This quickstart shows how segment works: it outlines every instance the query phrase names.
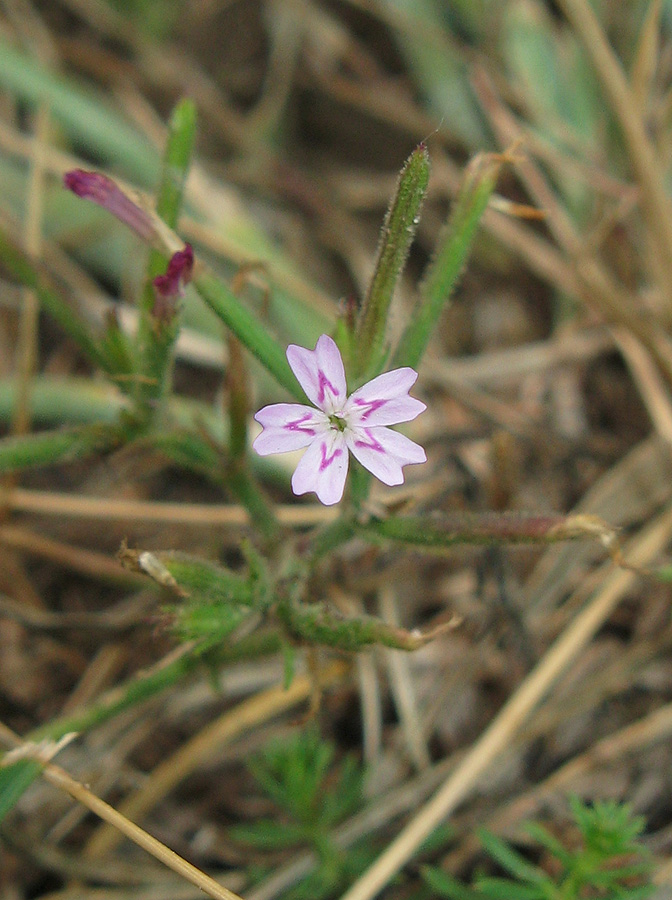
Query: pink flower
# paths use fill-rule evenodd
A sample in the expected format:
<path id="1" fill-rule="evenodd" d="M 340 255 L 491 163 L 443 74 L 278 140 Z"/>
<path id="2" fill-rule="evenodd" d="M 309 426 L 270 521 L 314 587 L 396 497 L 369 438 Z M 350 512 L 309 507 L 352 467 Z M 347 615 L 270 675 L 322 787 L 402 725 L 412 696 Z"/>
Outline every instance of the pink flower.
<path id="1" fill-rule="evenodd" d="M 401 368 L 382 374 L 361 387 L 348 397 L 343 361 L 337 346 L 329 336 L 323 334 L 318 340 L 314 351 L 294 345 L 287 347 L 287 359 L 302 388 L 315 407 L 292 403 L 281 403 L 264 407 L 254 417 L 264 428 L 252 446 L 262 456 L 307 448 L 292 477 L 292 489 L 297 496 L 313 490 L 324 505 L 333 505 L 342 499 L 349 462 L 348 449 L 362 465 L 386 485 L 397 485 L 404 482 L 402 466 L 426 462 L 424 448 L 386 426 L 414 420 L 427 406 L 407 393 L 418 378 L 413 368 Z"/>

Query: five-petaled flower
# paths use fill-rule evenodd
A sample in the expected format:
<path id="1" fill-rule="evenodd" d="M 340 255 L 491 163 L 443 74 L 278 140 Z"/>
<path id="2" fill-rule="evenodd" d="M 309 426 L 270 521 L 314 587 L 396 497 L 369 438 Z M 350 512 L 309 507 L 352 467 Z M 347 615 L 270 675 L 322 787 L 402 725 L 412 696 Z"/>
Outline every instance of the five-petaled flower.
<path id="1" fill-rule="evenodd" d="M 281 403 L 264 407 L 254 417 L 264 428 L 252 446 L 262 456 L 307 448 L 292 477 L 292 489 L 297 496 L 313 490 L 324 505 L 332 505 L 340 501 L 343 495 L 349 462 L 348 451 L 379 480 L 388 485 L 398 485 L 404 482 L 402 466 L 426 462 L 426 454 L 422 447 L 387 426 L 414 420 L 427 406 L 407 394 L 417 379 L 417 373 L 409 367 L 392 370 L 376 377 L 348 397 L 343 361 L 337 346 L 329 336 L 321 335 L 313 351 L 291 344 L 287 349 L 287 359 L 304 392 L 316 408 L 294 403 Z"/>

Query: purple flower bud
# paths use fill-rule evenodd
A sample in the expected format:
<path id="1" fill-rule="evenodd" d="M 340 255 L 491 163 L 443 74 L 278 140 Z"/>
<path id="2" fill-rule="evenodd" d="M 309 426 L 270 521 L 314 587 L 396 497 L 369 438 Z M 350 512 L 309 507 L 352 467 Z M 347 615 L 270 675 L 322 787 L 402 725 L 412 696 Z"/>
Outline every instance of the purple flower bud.
<path id="1" fill-rule="evenodd" d="M 155 302 L 153 314 L 156 319 L 165 322 L 170 320 L 174 314 L 176 305 L 176 300 L 184 295 L 184 288 L 191 280 L 194 262 L 193 248 L 187 242 L 184 249 L 173 254 L 168 263 L 166 273 L 155 277 L 152 282 L 155 296 Z"/>
<path id="2" fill-rule="evenodd" d="M 153 284 L 156 296 L 165 299 L 184 296 L 184 287 L 191 281 L 194 262 L 193 248 L 187 242 L 183 250 L 174 253 L 169 261 L 165 274 L 156 276 L 153 280 Z"/>
<path id="3" fill-rule="evenodd" d="M 76 169 L 65 173 L 64 178 L 64 186 L 80 197 L 88 199 L 106 209 L 135 232 L 143 239 L 151 243 L 156 238 L 156 232 L 151 217 L 126 195 L 115 181 L 100 173 Z"/>

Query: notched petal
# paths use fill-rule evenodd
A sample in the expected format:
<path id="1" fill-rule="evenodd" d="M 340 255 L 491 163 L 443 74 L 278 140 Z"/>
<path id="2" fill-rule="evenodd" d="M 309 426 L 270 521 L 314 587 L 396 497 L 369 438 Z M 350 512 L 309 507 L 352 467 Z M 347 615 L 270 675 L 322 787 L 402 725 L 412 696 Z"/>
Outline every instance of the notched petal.
<path id="1" fill-rule="evenodd" d="M 348 400 L 343 412 L 353 427 L 372 427 L 392 425 L 413 420 L 427 408 L 422 401 L 408 396 L 408 392 L 418 377 L 416 371 L 409 367 L 405 367 L 388 372 L 376 377 L 355 391 Z"/>
<path id="2" fill-rule="evenodd" d="M 329 415 L 342 407 L 346 399 L 347 389 L 344 368 L 341 355 L 335 342 L 327 335 L 321 335 L 314 351 L 294 345 L 287 347 L 287 359 L 297 379 L 310 401 Z"/>
<path id="3" fill-rule="evenodd" d="M 265 407 L 257 412 L 254 418 L 263 426 L 263 430 L 253 443 L 253 449 L 262 456 L 302 449 L 314 441 L 317 435 L 328 429 L 328 421 L 323 413 L 305 405 L 280 403 Z"/>

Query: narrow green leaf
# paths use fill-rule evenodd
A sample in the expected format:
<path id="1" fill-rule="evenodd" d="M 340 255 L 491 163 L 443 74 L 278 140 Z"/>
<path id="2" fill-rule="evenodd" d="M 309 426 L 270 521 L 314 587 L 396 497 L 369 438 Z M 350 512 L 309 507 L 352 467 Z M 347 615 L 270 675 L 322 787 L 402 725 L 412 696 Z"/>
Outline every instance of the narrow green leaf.
<path id="1" fill-rule="evenodd" d="M 40 774 L 42 767 L 36 760 L 24 759 L 4 767 L 0 767 L 0 823 L 4 820 L 26 790 Z"/>
<path id="2" fill-rule="evenodd" d="M 173 345 L 179 333 L 180 311 L 177 298 L 174 309 L 157 314 L 153 278 L 165 273 L 167 263 L 164 255 L 153 248 L 149 255 L 145 281 L 139 305 L 139 317 L 137 339 L 137 353 L 142 377 L 136 381 L 138 402 L 147 416 L 155 415 L 160 408 L 159 403 L 169 392 Z M 184 189 L 193 151 L 196 128 L 196 108 L 190 100 L 181 100 L 171 115 L 156 202 L 157 215 L 172 229 L 176 228 L 183 199 Z"/>
<path id="3" fill-rule="evenodd" d="M 229 365 L 226 377 L 227 401 L 229 424 L 229 449 L 233 460 L 240 461 L 245 459 L 248 446 L 248 429 L 247 425 L 250 412 L 249 388 L 250 382 L 245 356 L 240 343 L 235 336 L 230 336 L 228 341 L 229 353 Z"/>
<path id="4" fill-rule="evenodd" d="M 389 206 L 381 232 L 374 273 L 356 325 L 355 346 L 355 374 L 364 381 L 380 372 L 384 361 L 385 341 L 390 306 L 397 283 L 406 261 L 416 230 L 429 179 L 430 166 L 428 151 L 422 143 L 409 157 L 401 171 L 394 196 Z"/>
<path id="5" fill-rule="evenodd" d="M 109 423 L 115 421 L 121 412 L 127 409 L 126 399 L 109 384 L 81 377 L 57 378 L 37 375 L 33 381 L 31 387 L 31 403 L 34 420 L 43 425 Z M 17 397 L 17 379 L 13 377 L 0 378 L 0 421 L 7 423 L 11 420 Z"/>
<path id="6" fill-rule="evenodd" d="M 478 226 L 495 186 L 504 159 L 501 155 L 479 154 L 470 162 L 446 227 L 440 236 L 435 256 L 429 267 L 421 287 L 421 295 L 411 320 L 402 337 L 394 357 L 394 367 L 405 366 L 418 367 L 431 336 L 448 301 L 468 258 Z"/>
<path id="7" fill-rule="evenodd" d="M 118 426 L 110 425 L 91 425 L 40 433 L 8 437 L 0 440 L 0 472 L 14 472 L 29 468 L 55 464 L 85 458 L 94 454 L 106 452 L 118 445 L 126 438 L 126 432 Z"/>
<path id="8" fill-rule="evenodd" d="M 115 379 L 116 383 L 122 386 L 128 390 L 132 385 L 131 379 L 135 371 L 135 362 L 134 349 L 128 335 L 122 330 L 113 310 L 108 315 L 105 330 L 98 344 L 105 364 L 106 371 Z"/>
<path id="9" fill-rule="evenodd" d="M 518 513 L 466 513 L 447 513 L 435 516 L 390 517 L 384 520 L 374 519 L 356 526 L 358 533 L 370 539 L 384 539 L 439 552 L 456 544 L 498 544 L 553 543 L 568 540 L 589 539 L 610 540 L 614 532 L 597 517 L 578 515 L 529 515 Z"/>
<path id="10" fill-rule="evenodd" d="M 200 296 L 249 351 L 255 356 L 277 381 L 293 398 L 305 403 L 306 399 L 287 361 L 284 349 L 274 340 L 255 315 L 244 306 L 236 295 L 212 273 L 206 271 L 197 273 L 193 283 Z"/>
<path id="11" fill-rule="evenodd" d="M 281 527 L 274 513 L 271 505 L 248 468 L 246 460 L 232 462 L 225 474 L 225 484 L 249 513 L 250 519 L 256 529 L 268 542 L 274 542 L 279 539 L 281 532 Z"/>
<path id="12" fill-rule="evenodd" d="M 214 440 L 203 434 L 180 428 L 151 431 L 132 445 L 140 450 L 157 451 L 173 463 L 185 469 L 202 475 L 214 483 L 221 485 L 225 461 L 224 452 L 215 445 Z"/>
<path id="13" fill-rule="evenodd" d="M 26 251 L 10 237 L 4 228 L 0 228 L 0 260 L 9 273 L 21 284 L 32 289 L 43 307 L 78 346 L 94 365 L 114 374 L 111 366 L 104 353 L 93 338 L 88 325 L 72 308 L 53 284 L 44 268 L 38 263 L 30 258 Z"/>
<path id="14" fill-rule="evenodd" d="M 420 634 L 416 630 L 410 631 L 390 625 L 382 620 L 370 616 L 352 617 L 345 617 L 336 610 L 325 603 L 302 604 L 291 600 L 281 600 L 276 607 L 276 613 L 279 620 L 283 622 L 291 638 L 330 647 L 349 652 L 357 651 L 372 645 L 376 645 L 413 652 L 432 639 L 436 633 Z"/>
<path id="15" fill-rule="evenodd" d="M 37 741 L 47 738 L 55 740 L 70 732 L 83 733 L 110 720 L 125 710 L 133 707 L 175 685 L 203 663 L 202 649 L 197 647 L 186 653 L 172 657 L 147 672 L 143 671 L 111 689 L 89 706 L 53 720 L 41 726 L 27 736 L 29 740 Z"/>
<path id="16" fill-rule="evenodd" d="M 229 364 L 226 381 L 229 419 L 229 452 L 230 458 L 225 475 L 225 484 L 248 511 L 251 521 L 267 541 L 274 542 L 279 538 L 281 529 L 271 505 L 250 470 L 248 451 L 248 422 L 250 413 L 248 361 L 238 339 L 231 334 L 228 341 L 229 351 Z"/>
<path id="17" fill-rule="evenodd" d="M 170 228 L 176 229 L 183 199 L 185 185 L 192 157 L 196 133 L 197 115 L 195 104 L 190 99 L 182 99 L 175 107 L 170 118 L 168 136 L 162 166 L 161 176 L 156 205 L 157 213 Z"/>
<path id="18" fill-rule="evenodd" d="M 329 555 L 332 551 L 341 546 L 354 537 L 356 533 L 356 526 L 353 520 L 342 515 L 335 521 L 330 523 L 322 528 L 315 536 L 312 543 L 312 562 L 313 564 L 322 558 Z"/>

